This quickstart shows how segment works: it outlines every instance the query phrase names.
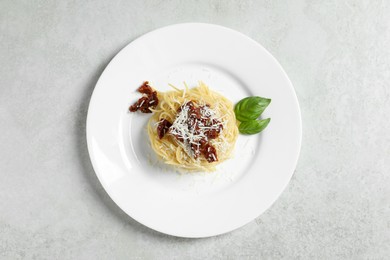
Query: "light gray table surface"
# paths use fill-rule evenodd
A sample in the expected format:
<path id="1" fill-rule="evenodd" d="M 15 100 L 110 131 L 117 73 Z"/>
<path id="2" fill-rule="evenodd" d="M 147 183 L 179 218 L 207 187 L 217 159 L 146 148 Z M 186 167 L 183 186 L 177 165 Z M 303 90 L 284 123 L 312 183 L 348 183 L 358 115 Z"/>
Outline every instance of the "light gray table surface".
<path id="1" fill-rule="evenodd" d="M 27 1 L 1 0 L 0 5 L 0 259 L 299 259 L 389 259 L 390 249 L 390 1 L 232 1 L 116 1 Z M 272 207 L 250 224 L 228 234 L 204 239 L 187 239 L 173 237 L 156 232 L 134 221 L 118 208 L 102 188 L 91 166 L 86 145 L 85 124 L 89 100 L 98 78 L 112 57 L 122 48 L 140 35 L 162 26 L 183 22 L 203 22 L 220 24 L 242 32 L 259 42 L 277 58 L 293 82 L 301 106 L 303 123 L 303 140 L 300 158 L 294 175 L 288 187 Z"/>

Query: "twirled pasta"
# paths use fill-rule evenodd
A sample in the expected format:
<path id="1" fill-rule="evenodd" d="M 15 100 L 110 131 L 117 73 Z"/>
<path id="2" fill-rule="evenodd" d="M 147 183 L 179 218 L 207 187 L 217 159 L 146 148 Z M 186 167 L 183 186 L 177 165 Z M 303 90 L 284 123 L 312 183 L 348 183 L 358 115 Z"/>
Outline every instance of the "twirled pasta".
<path id="1" fill-rule="evenodd" d="M 190 171 L 214 171 L 216 165 L 224 161 L 230 157 L 235 145 L 236 140 L 238 136 L 238 130 L 232 102 L 221 95 L 211 90 L 204 83 L 200 82 L 199 86 L 189 89 L 178 89 L 173 86 L 174 90 L 166 92 L 158 92 L 158 98 L 160 101 L 148 123 L 148 133 L 151 145 L 153 149 L 165 163 Z M 215 111 L 223 125 L 223 129 L 217 138 L 209 141 L 216 148 L 218 155 L 218 161 L 210 163 L 204 158 L 200 157 L 195 159 L 187 153 L 185 147 L 172 136 L 168 134 L 162 139 L 158 139 L 157 128 L 158 122 L 164 118 L 171 122 L 175 120 L 177 113 L 179 107 L 191 99 L 199 104 L 209 104 L 211 109 Z"/>

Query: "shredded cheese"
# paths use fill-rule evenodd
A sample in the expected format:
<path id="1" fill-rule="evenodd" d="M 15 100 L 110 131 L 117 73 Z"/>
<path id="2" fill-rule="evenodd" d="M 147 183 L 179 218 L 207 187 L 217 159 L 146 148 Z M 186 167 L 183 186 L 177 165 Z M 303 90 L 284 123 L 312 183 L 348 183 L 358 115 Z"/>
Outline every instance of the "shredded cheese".
<path id="1" fill-rule="evenodd" d="M 190 126 L 187 122 L 191 121 L 190 116 L 194 114 L 189 114 L 189 106 L 185 106 L 188 102 L 187 100 L 181 107 L 181 111 L 177 115 L 175 120 L 170 128 L 170 134 L 178 137 L 184 140 L 179 143 L 184 149 L 187 154 L 194 157 L 194 152 L 191 148 L 191 144 L 199 146 L 202 139 L 207 139 L 206 132 L 212 130 L 220 129 L 218 128 L 222 125 L 223 128 L 226 127 L 226 120 L 223 120 L 224 116 L 221 117 L 218 112 L 205 105 L 203 105 L 200 111 L 202 119 L 209 120 L 212 122 L 220 122 L 210 126 L 204 125 L 200 120 L 198 123 L 199 130 L 195 130 L 195 128 Z M 222 141 L 213 140 L 209 140 L 218 150 L 223 152 L 227 150 L 226 143 L 223 137 L 221 139 Z M 215 156 L 213 154 L 213 159 L 216 160 Z"/>

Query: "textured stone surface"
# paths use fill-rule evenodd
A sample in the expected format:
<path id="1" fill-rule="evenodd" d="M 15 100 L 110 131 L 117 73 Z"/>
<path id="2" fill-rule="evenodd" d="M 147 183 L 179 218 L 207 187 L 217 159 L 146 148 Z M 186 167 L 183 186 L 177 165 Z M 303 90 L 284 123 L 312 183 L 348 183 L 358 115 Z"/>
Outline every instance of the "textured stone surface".
<path id="1" fill-rule="evenodd" d="M 1 0 L 0 8 L 0 258 L 71 259 L 260 259 L 388 259 L 390 251 L 390 1 L 273 1 L 158 1 L 25 1 Z M 142 34 L 165 25 L 194 21 L 220 24 L 241 31 L 263 44 L 282 64 L 294 84 L 301 105 L 303 121 L 303 143 L 300 159 L 293 179 L 278 201 L 264 214 L 251 223 L 231 233 L 207 239 L 183 239 L 163 235 L 138 224 L 121 211 L 108 197 L 95 176 L 88 157 L 85 138 L 85 121 L 89 99 L 98 77 L 111 58 L 125 45 Z"/>

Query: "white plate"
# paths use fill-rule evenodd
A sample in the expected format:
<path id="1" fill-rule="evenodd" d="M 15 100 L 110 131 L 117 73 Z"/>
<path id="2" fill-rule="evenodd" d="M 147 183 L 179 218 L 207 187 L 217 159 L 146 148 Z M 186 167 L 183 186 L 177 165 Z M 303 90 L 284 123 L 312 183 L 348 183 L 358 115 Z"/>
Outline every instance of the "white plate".
<path id="1" fill-rule="evenodd" d="M 122 210 L 139 222 L 153 229 L 167 234 L 184 237 L 203 237 L 212 236 L 228 232 L 246 224 L 264 212 L 278 197 L 287 185 L 293 173 L 298 158 L 301 141 L 301 122 L 299 106 L 292 84 L 278 62 L 259 44 L 241 33 L 216 25 L 192 23 L 168 26 L 146 34 L 131 43 L 118 53 L 102 74 L 95 88 L 90 103 L 87 121 L 87 137 L 89 153 L 96 173 L 106 191 Z M 144 80 L 149 80 L 156 89 L 162 91 L 169 90 L 168 83 L 181 87 L 183 80 L 192 87 L 200 80 L 209 85 L 212 89 L 221 93 L 235 103 L 244 97 L 255 95 L 271 98 L 272 102 L 263 114 L 263 118 L 272 117 L 269 125 L 260 135 L 246 136 L 240 135 L 237 141 L 234 158 L 221 164 L 216 173 L 180 174 L 158 162 L 149 144 L 145 128 L 150 114 L 128 113 L 128 107 L 141 96 L 135 91 Z"/>

